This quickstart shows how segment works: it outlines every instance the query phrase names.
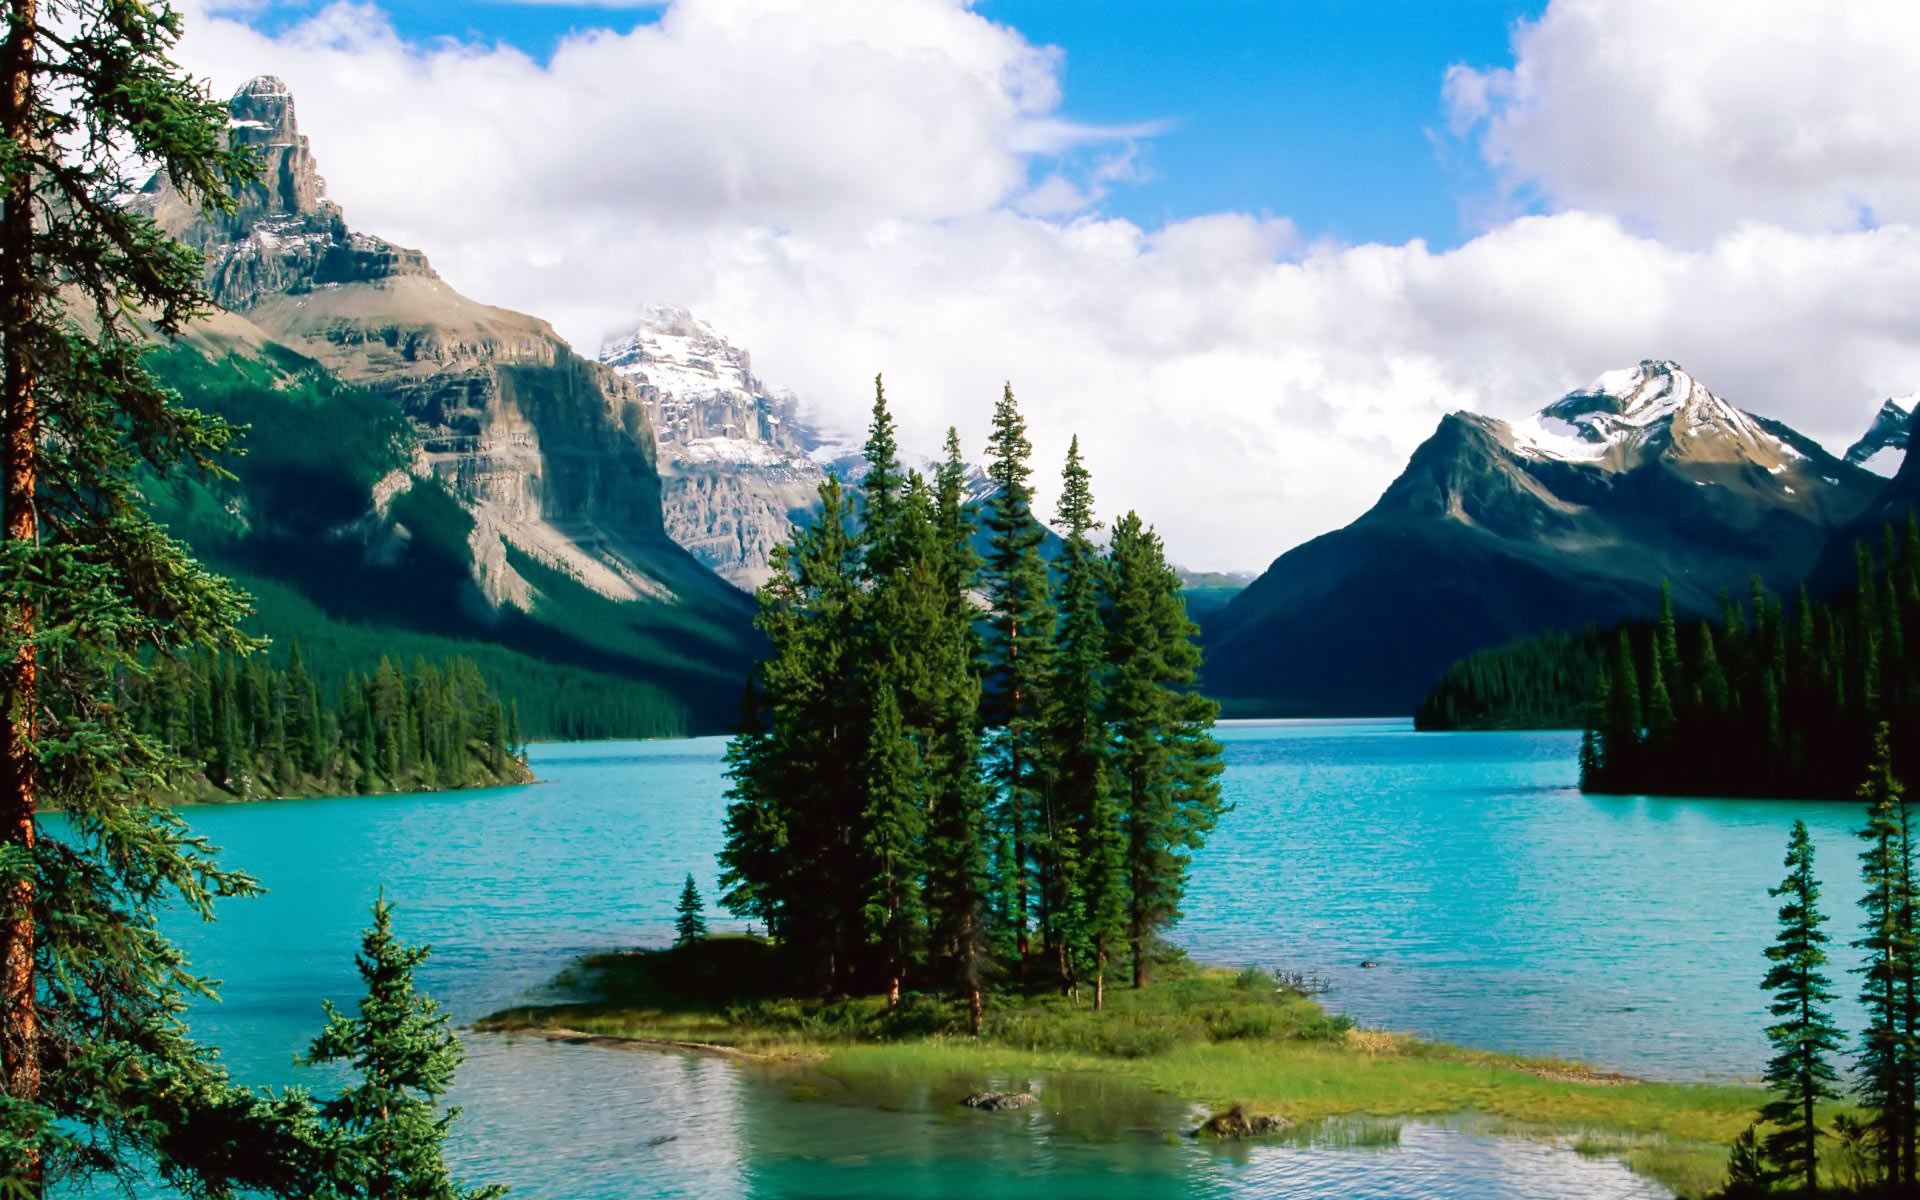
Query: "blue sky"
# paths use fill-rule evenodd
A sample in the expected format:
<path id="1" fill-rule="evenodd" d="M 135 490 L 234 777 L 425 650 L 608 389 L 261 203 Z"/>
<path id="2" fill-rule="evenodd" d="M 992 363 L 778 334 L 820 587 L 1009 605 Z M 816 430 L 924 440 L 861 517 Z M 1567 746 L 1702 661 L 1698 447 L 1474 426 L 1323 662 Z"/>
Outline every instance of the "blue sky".
<path id="1" fill-rule="evenodd" d="M 1158 132 L 1138 143 L 1139 178 L 1114 188 L 1100 208 L 1148 227 L 1219 210 L 1274 214 L 1294 220 L 1304 236 L 1348 243 L 1426 240 L 1438 249 L 1458 245 L 1480 231 L 1494 185 L 1479 157 L 1448 135 L 1440 86 L 1449 65 L 1503 65 L 1515 21 L 1539 15 L 1545 0 L 1219 0 L 1177 4 L 1162 0 L 980 0 L 975 11 L 1065 53 L 1063 117 L 1098 125 L 1159 124 Z M 658 17 L 659 8 L 536 3 L 441 3 L 434 0 L 380 0 L 399 32 L 410 39 L 503 42 L 543 60 L 568 33 L 603 27 L 624 31 Z M 269 7 L 256 23 L 270 32 L 308 15 L 308 4 Z"/>

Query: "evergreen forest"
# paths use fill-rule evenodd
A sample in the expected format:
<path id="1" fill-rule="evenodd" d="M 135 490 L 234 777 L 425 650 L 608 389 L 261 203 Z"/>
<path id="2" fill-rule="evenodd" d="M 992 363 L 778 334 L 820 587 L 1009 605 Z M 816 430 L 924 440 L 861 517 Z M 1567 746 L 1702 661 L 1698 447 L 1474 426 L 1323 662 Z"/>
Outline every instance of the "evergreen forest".
<path id="1" fill-rule="evenodd" d="M 1920 524 L 1910 521 L 1900 537 L 1888 528 L 1877 551 L 1863 546 L 1858 550 L 1856 586 L 1826 604 L 1813 603 L 1803 588 L 1789 605 L 1756 583 L 1745 605 L 1726 598 L 1719 618 L 1682 629 L 1667 598 L 1659 616 L 1642 637 L 1623 627 L 1596 673 L 1581 752 L 1582 787 L 1599 793 L 1836 797 L 1849 794 L 1871 755 L 1877 728 L 1887 726 L 1894 768 L 1905 778 L 1920 766 L 1920 647 L 1909 642 L 1906 631 L 1920 625 Z"/>
<path id="2" fill-rule="evenodd" d="M 1010 387 L 993 410 L 984 562 L 976 554 L 957 434 L 932 480 L 902 471 L 885 394 L 878 382 L 857 498 L 834 479 L 821 487 L 822 516 L 776 552 L 776 575 L 758 592 L 758 625 L 772 648 L 753 676 L 744 729 L 731 743 L 722 904 L 762 924 L 782 952 L 794 989 L 829 995 L 884 993 L 894 1008 L 908 989 L 964 996 L 977 1033 L 983 988 L 1000 980 L 1103 998 L 1110 965 L 1123 962 L 1135 987 L 1146 986 L 1158 933 L 1177 918 L 1189 860 L 1222 814 L 1214 704 L 1196 691 L 1197 636 L 1157 533 L 1132 512 L 1118 520 L 1101 548 L 1090 479 L 1075 439 L 1063 468 L 1057 524 L 1065 544 L 1050 564 L 1041 551 L 1046 534 L 1033 508 L 1029 439 Z"/>
<path id="3" fill-rule="evenodd" d="M 410 669 L 398 669 L 383 657 L 369 674 L 349 673 L 336 690 L 326 688 L 307 670 L 298 641 L 293 641 L 283 666 L 271 666 L 263 653 L 242 658 L 213 652 L 162 661 L 126 684 L 138 728 L 175 749 L 187 763 L 172 781 L 178 795 L 201 799 L 433 790 L 529 781 L 517 705 L 503 705 L 471 660 L 456 658 L 438 666 L 417 659 Z"/>

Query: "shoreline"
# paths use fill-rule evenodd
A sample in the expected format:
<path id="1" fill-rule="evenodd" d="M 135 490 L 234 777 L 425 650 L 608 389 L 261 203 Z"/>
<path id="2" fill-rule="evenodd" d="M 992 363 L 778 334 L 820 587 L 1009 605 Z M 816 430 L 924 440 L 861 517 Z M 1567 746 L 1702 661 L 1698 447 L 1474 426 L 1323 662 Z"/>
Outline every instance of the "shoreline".
<path id="1" fill-rule="evenodd" d="M 1353 1028 L 1309 998 L 1246 989 L 1246 974 L 1190 964 L 1140 993 L 1117 988 L 1102 1015 L 1054 996 L 999 996 L 990 1009 L 989 1031 L 978 1038 L 945 1030 L 884 1033 L 887 1011 L 881 997 L 860 997 L 830 1007 L 821 1002 L 774 1000 L 762 1006 L 670 1002 L 634 982 L 634 973 L 672 965 L 675 979 L 684 971 L 670 950 L 587 956 L 561 977 L 595 998 L 578 1003 L 516 1006 L 484 1016 L 470 1026 L 478 1032 L 528 1036 L 559 1044 L 723 1058 L 744 1065 L 804 1064 L 832 1075 L 973 1078 L 984 1088 L 993 1077 L 1101 1073 L 1120 1076 L 1219 1114 L 1234 1110 L 1280 1118 L 1289 1127 L 1345 1118 L 1409 1119 L 1475 1117 L 1617 1158 L 1682 1198 L 1707 1197 L 1724 1184 L 1728 1145 L 1753 1119 L 1766 1094 L 1752 1083 L 1660 1082 L 1553 1058 L 1534 1058 L 1426 1041 L 1409 1034 Z M 1192 1021 L 1192 1013 L 1236 1000 L 1244 1006 L 1284 1018 L 1270 1029 L 1127 1041 L 1154 1022 Z M 795 1013 L 810 1004 L 822 1014 L 812 1024 Z"/>

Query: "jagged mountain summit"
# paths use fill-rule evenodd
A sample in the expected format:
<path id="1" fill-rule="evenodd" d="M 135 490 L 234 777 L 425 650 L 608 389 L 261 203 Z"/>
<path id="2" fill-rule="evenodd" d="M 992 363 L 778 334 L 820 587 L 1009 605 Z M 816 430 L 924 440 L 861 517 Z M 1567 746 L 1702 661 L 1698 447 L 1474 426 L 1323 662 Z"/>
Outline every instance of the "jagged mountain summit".
<path id="1" fill-rule="evenodd" d="M 823 442 L 799 417 L 799 403 L 791 393 L 770 391 L 752 372 L 750 355 L 683 308 L 659 305 L 646 309 L 633 331 L 605 342 L 599 360 L 637 386 L 646 404 L 655 439 L 666 533 L 703 563 L 745 590 L 756 588 L 769 576 L 771 551 L 814 506 L 827 469 L 811 455 Z"/>
<path id="2" fill-rule="evenodd" d="M 423 254 L 350 229 L 339 206 L 328 199 L 313 150 L 298 128 L 294 99 L 280 79 L 260 76 L 236 91 L 229 104 L 233 139 L 258 151 L 264 168 L 259 182 L 241 191 L 234 213 L 209 219 L 157 174 L 136 198 L 170 232 L 203 251 L 212 299 L 258 334 L 254 341 L 288 347 L 341 380 L 384 397 L 405 416 L 406 458 L 371 486 L 364 515 L 328 534 L 331 546 L 357 542 L 368 561 L 393 560 L 405 544 L 431 540 L 465 577 L 459 594 L 442 598 L 484 625 L 509 626 L 514 613 L 537 618 L 577 591 L 624 607 L 606 623 L 625 637 L 640 629 L 661 654 L 684 660 L 672 688 L 696 687 L 728 694 L 714 712 L 731 711 L 741 676 L 749 607 L 739 593 L 699 565 L 666 534 L 648 405 L 639 388 L 613 369 L 578 354 L 541 319 L 472 301 L 441 280 Z M 547 643 L 574 654 L 580 632 L 554 628 Z M 248 354 L 249 338 L 239 336 L 208 352 Z M 713 626 L 696 630 L 691 614 Z"/>
<path id="3" fill-rule="evenodd" d="M 1798 586 L 1834 531 L 1859 516 L 1883 482 L 1784 425 L 1733 407 L 1671 361 L 1650 360 L 1612 372 L 1513 424 L 1465 411 L 1446 416 L 1371 510 L 1350 525 L 1294 548 L 1206 623 L 1210 690 L 1242 712 L 1339 714 L 1407 712 L 1450 662 L 1467 653 L 1548 628 L 1575 629 L 1653 612 L 1663 578 L 1671 582 L 1678 607 L 1697 613 L 1715 610 L 1721 590 L 1740 593 L 1755 573 L 1777 589 Z"/>
<path id="4" fill-rule="evenodd" d="M 1905 460 L 1915 408 L 1920 405 L 1920 393 L 1887 399 L 1864 435 L 1849 448 L 1845 456 L 1846 460 L 1890 478 L 1896 474 Z"/>
<path id="5" fill-rule="evenodd" d="M 772 390 L 754 374 L 750 354 L 684 308 L 658 304 L 647 307 L 631 331 L 605 341 L 598 359 L 639 387 L 655 434 L 666 532 L 702 562 L 746 591 L 756 588 L 770 576 L 771 551 L 818 510 L 818 486 L 830 475 L 856 485 L 867 471 L 861 439 L 821 426 L 792 392 Z M 977 504 L 993 490 L 983 469 L 969 465 L 968 495 Z M 931 458 L 902 449 L 901 465 L 932 479 L 938 463 Z"/>

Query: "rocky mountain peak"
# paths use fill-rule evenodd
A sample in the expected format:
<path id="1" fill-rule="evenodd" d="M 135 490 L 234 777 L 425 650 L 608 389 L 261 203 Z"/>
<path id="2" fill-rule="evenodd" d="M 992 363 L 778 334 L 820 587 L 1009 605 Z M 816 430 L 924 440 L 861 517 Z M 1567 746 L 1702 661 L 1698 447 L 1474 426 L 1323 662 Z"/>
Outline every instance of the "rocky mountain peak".
<path id="1" fill-rule="evenodd" d="M 262 172 L 258 181 L 238 194 L 239 208 L 224 223 L 228 238 L 238 238 L 263 221 L 337 216 L 337 210 L 325 197 L 325 187 L 306 138 L 298 130 L 293 96 L 283 81 L 273 76 L 259 76 L 242 86 L 229 101 L 230 135 L 235 144 L 252 148 L 261 158 Z"/>
<path id="2" fill-rule="evenodd" d="M 1673 361 L 1649 359 L 1631 367 L 1612 370 L 1511 427 L 1512 446 L 1526 457 L 1627 467 L 1652 455 L 1719 462 L 1750 461 L 1770 469 L 1803 454 L 1760 420 L 1726 402 Z"/>
<path id="3" fill-rule="evenodd" d="M 1906 456 L 1915 409 L 1920 406 L 1920 392 L 1902 397 L 1891 398 L 1884 402 L 1866 433 L 1847 450 L 1845 458 L 1849 462 L 1889 477 L 1897 473 Z"/>

